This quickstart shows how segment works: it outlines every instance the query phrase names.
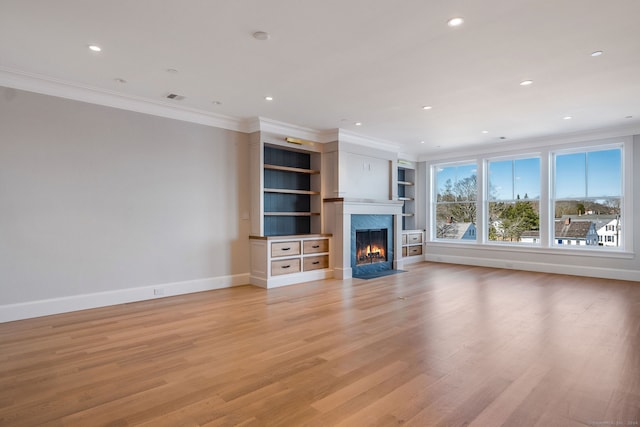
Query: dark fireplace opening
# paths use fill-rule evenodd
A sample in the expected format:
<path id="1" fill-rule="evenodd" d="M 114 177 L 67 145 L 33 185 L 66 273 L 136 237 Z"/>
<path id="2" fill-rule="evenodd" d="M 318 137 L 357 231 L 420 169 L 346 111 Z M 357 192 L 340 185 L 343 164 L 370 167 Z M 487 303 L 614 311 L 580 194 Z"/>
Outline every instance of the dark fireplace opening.
<path id="1" fill-rule="evenodd" d="M 387 229 L 368 229 L 366 230 L 356 230 L 356 266 L 368 264 L 383 263 L 387 261 Z"/>

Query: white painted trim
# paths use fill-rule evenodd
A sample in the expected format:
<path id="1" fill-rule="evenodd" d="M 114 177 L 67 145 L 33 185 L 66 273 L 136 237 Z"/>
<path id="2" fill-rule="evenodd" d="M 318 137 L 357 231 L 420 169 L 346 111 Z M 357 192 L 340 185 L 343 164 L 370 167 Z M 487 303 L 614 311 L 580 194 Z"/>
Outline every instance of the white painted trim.
<path id="1" fill-rule="evenodd" d="M 24 319 L 89 309 L 146 300 L 225 288 L 249 284 L 249 274 L 239 274 L 237 275 L 215 277 L 132 288 L 55 298 L 12 304 L 0 305 L 0 323 Z M 160 290 L 164 295 L 154 295 L 156 289 Z"/>
<path id="2" fill-rule="evenodd" d="M 334 277 L 335 279 L 344 280 L 351 279 L 352 277 L 352 269 L 351 267 L 348 267 L 344 268 L 335 268 L 334 271 Z"/>
<path id="3" fill-rule="evenodd" d="M 334 277 L 334 271 L 331 269 L 322 269 L 320 270 L 316 270 L 282 275 L 278 276 L 273 276 L 268 279 L 261 278 L 256 276 L 250 276 L 250 284 L 263 288 L 268 289 L 298 284 L 319 280 L 329 279 Z"/>
<path id="4" fill-rule="evenodd" d="M 96 87 L 86 86 L 37 74 L 23 72 L 0 66 L 0 86 L 23 90 L 48 95 L 136 112 L 210 126 L 240 132 L 247 132 L 248 124 L 240 119 L 211 112 L 186 107 L 159 100 L 153 100 L 124 94 Z"/>
<path id="5" fill-rule="evenodd" d="M 524 150 L 539 150 L 546 147 L 555 149 L 566 144 L 580 144 L 589 143 L 593 141 L 619 138 L 640 134 L 640 124 L 623 126 L 564 134 L 553 135 L 544 137 L 524 139 L 492 144 L 482 144 L 476 147 L 460 147 L 450 150 L 440 150 L 423 153 L 418 156 L 418 161 L 426 161 L 430 163 L 438 163 L 445 162 L 449 159 L 460 159 L 463 152 L 466 158 L 480 156 L 487 157 L 509 155 L 512 153 L 518 153 Z"/>
<path id="6" fill-rule="evenodd" d="M 572 265 L 510 260 L 506 264 L 504 259 L 492 259 L 462 256 L 435 254 L 425 254 L 425 260 L 427 261 L 466 265 L 518 270 L 546 273 L 569 275 L 617 280 L 637 281 L 640 276 L 640 270 L 624 270 L 598 267 L 584 266 L 576 266 Z"/>
<path id="7" fill-rule="evenodd" d="M 401 147 L 399 145 L 392 142 L 367 136 L 343 129 L 338 129 L 338 140 L 341 142 L 345 142 L 364 146 L 368 148 L 376 148 L 385 151 L 397 153 L 399 152 Z"/>

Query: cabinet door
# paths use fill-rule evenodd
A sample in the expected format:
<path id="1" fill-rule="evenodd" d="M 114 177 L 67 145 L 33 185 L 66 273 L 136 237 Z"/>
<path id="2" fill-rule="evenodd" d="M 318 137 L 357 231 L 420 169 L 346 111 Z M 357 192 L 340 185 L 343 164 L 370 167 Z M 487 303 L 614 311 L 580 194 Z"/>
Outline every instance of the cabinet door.
<path id="1" fill-rule="evenodd" d="M 308 257 L 304 258 L 303 265 L 303 270 L 306 271 L 328 268 L 328 255 L 323 255 L 321 256 L 316 256 Z"/>
<path id="2" fill-rule="evenodd" d="M 292 259 L 271 261 L 271 276 L 274 276 L 299 272 L 300 272 L 301 263 L 299 258 Z"/>
<path id="3" fill-rule="evenodd" d="M 422 243 L 422 233 L 412 233 L 408 235 L 408 239 L 407 243 L 410 244 Z"/>
<path id="4" fill-rule="evenodd" d="M 422 246 L 409 246 L 408 249 L 408 256 L 422 255 Z"/>
<path id="5" fill-rule="evenodd" d="M 317 240 L 308 240 L 303 242 L 303 254 L 321 253 L 328 252 L 328 239 L 321 239 Z"/>
<path id="6" fill-rule="evenodd" d="M 271 243 L 271 256 L 275 258 L 276 257 L 282 257 L 287 256 L 298 255 L 301 253 L 300 250 L 301 249 L 299 241 L 288 241 L 286 242 L 275 242 Z"/>

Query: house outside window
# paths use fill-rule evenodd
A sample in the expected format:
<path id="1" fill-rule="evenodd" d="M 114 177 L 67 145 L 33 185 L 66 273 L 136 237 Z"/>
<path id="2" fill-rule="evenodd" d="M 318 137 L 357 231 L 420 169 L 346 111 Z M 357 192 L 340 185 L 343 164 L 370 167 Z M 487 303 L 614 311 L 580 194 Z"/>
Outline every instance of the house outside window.
<path id="1" fill-rule="evenodd" d="M 538 152 L 512 150 L 507 157 L 481 157 L 459 161 L 452 159 L 442 163 L 431 163 L 431 179 L 430 240 L 435 242 L 472 243 L 479 245 L 507 245 L 520 246 L 526 252 L 526 246 L 534 246 L 541 249 L 550 248 L 578 250 L 595 250 L 601 253 L 610 252 L 612 257 L 625 256 L 619 252 L 633 253 L 633 222 L 625 222 L 625 218 L 632 218 L 633 139 L 629 136 L 606 140 L 568 143 L 558 146 L 541 146 Z M 527 211 L 535 213 L 527 217 L 535 219 L 524 226 L 518 215 L 502 215 L 501 210 L 511 209 L 521 213 L 522 205 L 527 205 Z M 505 218 L 514 222 L 519 228 L 508 223 Z"/>
<path id="2" fill-rule="evenodd" d="M 620 235 L 614 237 L 621 221 L 622 207 L 622 147 L 608 147 L 607 148 L 564 152 L 555 152 L 553 156 L 554 176 L 554 198 L 552 204 L 556 226 L 553 231 L 557 241 L 560 233 L 579 233 L 570 237 L 576 237 L 578 245 L 599 246 L 607 248 L 620 246 Z M 596 239 L 591 234 L 594 228 L 596 233 Z"/>
<path id="3" fill-rule="evenodd" d="M 478 186 L 477 181 L 477 164 L 444 165 L 434 168 L 434 190 L 433 211 L 435 215 L 435 238 L 459 241 L 476 241 L 477 205 Z"/>
<path id="4" fill-rule="evenodd" d="M 488 240 L 498 242 L 522 242 L 530 244 L 539 244 L 540 203 L 540 157 L 530 157 L 528 158 L 501 160 L 491 160 L 487 161 L 488 179 L 487 197 L 488 201 L 486 210 L 488 221 Z"/>

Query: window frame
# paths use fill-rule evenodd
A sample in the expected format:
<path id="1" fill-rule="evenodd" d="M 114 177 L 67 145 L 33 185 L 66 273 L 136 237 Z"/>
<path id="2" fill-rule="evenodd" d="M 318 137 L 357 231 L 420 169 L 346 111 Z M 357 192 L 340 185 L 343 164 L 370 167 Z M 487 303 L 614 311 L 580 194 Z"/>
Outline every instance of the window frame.
<path id="1" fill-rule="evenodd" d="M 480 172 L 479 162 L 475 159 L 470 160 L 462 160 L 435 164 L 430 168 L 431 176 L 431 192 L 432 196 L 429 202 L 430 217 L 432 218 L 430 229 L 429 240 L 446 243 L 449 242 L 455 242 L 455 244 L 470 245 L 474 245 L 479 242 L 481 233 L 477 226 L 475 229 L 475 239 L 462 239 L 458 240 L 442 238 L 437 238 L 437 223 L 438 189 L 437 174 L 439 168 L 455 167 L 475 165 L 476 174 L 476 197 L 474 203 L 476 203 L 476 223 L 478 220 L 478 216 L 481 215 L 478 206 L 484 193 L 481 191 L 482 185 L 480 179 Z"/>
<path id="2" fill-rule="evenodd" d="M 619 149 L 621 153 L 620 172 L 621 177 L 620 181 L 620 214 L 624 224 L 623 231 L 628 227 L 632 228 L 632 213 L 627 199 L 632 197 L 631 191 L 627 192 L 627 188 L 631 189 L 631 174 L 626 172 L 632 167 L 631 153 L 633 142 L 625 138 L 619 138 L 616 143 L 610 140 L 594 141 L 589 144 L 574 144 L 569 147 L 554 149 L 549 151 L 549 166 L 550 170 L 549 187 L 549 228 L 551 247 L 561 248 L 565 245 L 555 244 L 555 205 L 558 200 L 571 200 L 571 198 L 557 198 L 555 194 L 556 188 L 556 155 L 578 154 Z M 604 249 L 608 246 L 579 246 L 580 250 L 593 251 L 603 254 L 611 252 L 628 252 L 627 245 L 632 246 L 633 236 L 622 232 L 620 236 L 620 244 L 617 249 Z M 584 197 L 576 197 L 576 199 L 586 200 L 591 199 L 600 199 L 604 196 Z M 588 182 L 588 169 L 585 169 L 585 182 Z M 627 182 L 628 175 L 630 180 Z"/>
<path id="3" fill-rule="evenodd" d="M 522 149 L 515 148 L 499 153 L 495 151 L 473 157 L 447 157 L 443 156 L 436 160 L 427 162 L 427 174 L 430 184 L 426 187 L 430 193 L 425 201 L 430 205 L 425 207 L 427 212 L 428 243 L 438 246 L 459 247 L 463 245 L 480 247 L 484 250 L 510 251 L 545 254 L 553 253 L 558 254 L 629 259 L 634 256 L 633 195 L 633 135 L 589 140 L 572 139 L 568 142 L 564 141 L 554 143 L 550 141 L 542 145 L 523 145 Z M 624 220 L 620 236 L 625 246 L 605 249 L 599 246 L 557 245 L 554 241 L 554 196 L 555 170 L 554 153 L 597 151 L 621 147 L 621 216 Z M 488 161 L 513 160 L 531 157 L 540 157 L 540 232 L 539 243 L 530 243 L 493 241 L 488 239 Z M 437 238 L 435 228 L 436 221 L 435 210 L 437 197 L 436 174 L 437 168 L 476 164 L 478 185 L 476 227 L 476 241 L 455 241 L 451 239 Z"/>
<path id="4" fill-rule="evenodd" d="M 540 226 L 541 226 L 543 216 L 542 211 L 542 182 L 544 181 L 542 175 L 542 165 L 544 158 L 540 152 L 528 152 L 511 155 L 506 155 L 483 158 L 484 184 L 484 196 L 482 202 L 483 204 L 482 209 L 484 220 L 482 224 L 484 239 L 483 243 L 487 244 L 520 246 L 537 248 L 541 246 L 541 236 L 534 238 L 532 243 L 494 240 L 489 240 L 489 206 L 490 202 L 508 201 L 509 203 L 516 202 L 517 199 L 508 200 L 504 199 L 494 199 L 490 198 L 490 186 L 491 182 L 489 173 L 489 167 L 491 162 L 499 162 L 510 161 L 514 162 L 518 160 L 535 159 L 539 159 L 539 197 L 538 202 L 539 206 L 538 211 Z M 511 190 L 515 193 L 515 187 Z"/>

